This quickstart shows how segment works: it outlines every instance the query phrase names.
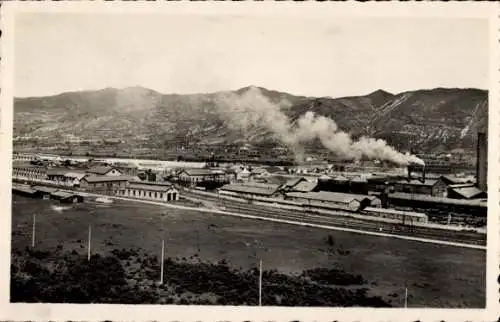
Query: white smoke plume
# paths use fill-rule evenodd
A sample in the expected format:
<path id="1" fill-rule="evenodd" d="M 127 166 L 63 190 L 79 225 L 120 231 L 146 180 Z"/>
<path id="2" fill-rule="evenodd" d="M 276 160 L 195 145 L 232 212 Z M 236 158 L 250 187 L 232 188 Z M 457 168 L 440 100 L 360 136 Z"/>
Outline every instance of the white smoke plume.
<path id="1" fill-rule="evenodd" d="M 304 143 L 318 139 L 324 147 L 341 157 L 358 160 L 365 158 L 391 162 L 401 165 L 417 164 L 424 165 L 424 161 L 415 156 L 398 152 L 384 140 L 364 137 L 354 141 L 349 134 L 341 131 L 333 120 L 323 116 L 317 116 L 312 112 L 308 112 L 298 119 L 295 125 L 292 125 L 288 117 L 281 110 L 290 106 L 290 102 L 283 101 L 279 104 L 275 104 L 262 94 L 258 88 L 252 87 L 240 95 L 232 93 L 224 93 L 216 96 L 214 102 L 221 110 L 231 128 L 240 130 L 247 134 L 257 127 L 264 127 L 273 132 L 278 139 L 294 151 L 298 159 L 302 158 Z"/>

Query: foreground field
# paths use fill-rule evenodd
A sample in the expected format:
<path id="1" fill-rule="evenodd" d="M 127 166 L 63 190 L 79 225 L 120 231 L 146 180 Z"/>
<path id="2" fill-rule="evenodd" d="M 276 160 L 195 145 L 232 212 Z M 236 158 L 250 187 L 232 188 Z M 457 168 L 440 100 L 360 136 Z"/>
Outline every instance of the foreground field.
<path id="1" fill-rule="evenodd" d="M 88 226 L 92 224 L 92 253 L 108 254 L 113 249 L 139 248 L 156 257 L 161 251 L 161 240 L 165 238 L 166 256 L 194 261 L 215 262 L 224 259 L 233 267 L 246 269 L 255 267 L 261 257 L 265 269 L 275 269 L 284 274 L 297 274 L 307 269 L 337 266 L 352 274 L 361 274 L 369 283 L 370 295 L 383 297 L 395 306 L 403 306 L 404 285 L 408 285 L 410 307 L 485 307 L 485 263 L 486 253 L 482 251 L 346 233 L 230 217 L 167 208 L 130 202 L 121 202 L 107 205 L 88 202 L 78 205 L 62 206 L 51 201 L 36 200 L 13 196 L 12 247 L 20 251 L 31 244 L 32 215 L 36 212 L 37 250 L 54 250 L 60 244 L 64 250 L 86 254 Z M 328 235 L 332 235 L 330 244 L 326 243 Z"/>

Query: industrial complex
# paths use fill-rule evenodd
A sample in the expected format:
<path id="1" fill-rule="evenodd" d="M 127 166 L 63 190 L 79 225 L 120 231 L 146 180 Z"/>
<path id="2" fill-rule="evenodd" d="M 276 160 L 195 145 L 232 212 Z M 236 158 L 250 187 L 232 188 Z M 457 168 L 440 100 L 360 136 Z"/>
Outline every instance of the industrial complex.
<path id="1" fill-rule="evenodd" d="M 157 167 L 153 170 L 131 161 L 82 159 L 49 155 L 15 154 L 12 175 L 14 193 L 35 198 L 54 199 L 63 202 L 84 202 L 85 193 L 136 200 L 147 200 L 169 203 L 187 199 L 210 202 L 223 207 L 229 203 L 246 207 L 253 205 L 286 212 L 290 211 L 317 215 L 325 218 L 342 217 L 347 221 L 353 217 L 370 221 L 391 222 L 399 225 L 426 226 L 438 229 L 466 229 L 484 233 L 487 213 L 487 139 L 485 133 L 478 133 L 476 173 L 436 173 L 421 165 L 411 164 L 405 168 L 375 171 L 346 171 L 338 166 L 322 162 L 312 165 L 298 165 L 290 167 L 267 166 L 258 164 L 207 163 L 200 167 Z"/>

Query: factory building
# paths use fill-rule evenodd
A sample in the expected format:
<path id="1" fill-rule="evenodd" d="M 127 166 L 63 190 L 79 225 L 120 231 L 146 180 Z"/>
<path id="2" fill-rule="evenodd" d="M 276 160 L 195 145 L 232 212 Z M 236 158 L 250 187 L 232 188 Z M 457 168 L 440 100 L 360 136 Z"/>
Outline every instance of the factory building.
<path id="1" fill-rule="evenodd" d="M 363 208 L 370 205 L 370 200 L 364 196 L 359 196 L 342 193 L 329 192 L 323 191 L 318 192 L 314 192 L 302 193 L 294 192 L 286 193 L 286 199 L 289 200 L 305 203 L 311 206 L 320 207 L 325 207 L 353 211 L 358 211 Z"/>
<path id="2" fill-rule="evenodd" d="M 85 176 L 80 182 L 80 187 L 85 190 L 96 192 L 113 193 L 117 190 L 126 186 L 129 180 L 129 177 L 119 176 Z"/>
<path id="3" fill-rule="evenodd" d="M 40 186 L 36 186 L 32 188 L 40 195 L 42 199 L 50 199 L 53 193 L 57 191 L 57 189 L 48 187 Z"/>
<path id="4" fill-rule="evenodd" d="M 427 179 L 426 176 L 425 166 L 422 170 L 421 178 L 417 179 L 412 179 L 412 167 L 408 167 L 408 176 L 405 181 L 404 179 L 394 182 L 394 191 L 403 193 L 428 195 L 436 197 L 445 197 L 447 193 L 447 186 L 445 182 L 440 178 L 436 179 Z"/>
<path id="5" fill-rule="evenodd" d="M 16 185 L 12 185 L 12 192 L 15 194 L 20 195 L 25 197 L 36 198 L 41 198 L 41 196 L 40 192 L 28 186 Z"/>
<path id="6" fill-rule="evenodd" d="M 47 180 L 47 169 L 44 167 L 38 166 L 23 162 L 14 162 L 12 175 L 13 179 L 31 181 Z"/>
<path id="7" fill-rule="evenodd" d="M 279 192 L 280 185 L 274 184 L 247 183 L 246 183 L 241 183 L 237 184 L 231 184 L 225 185 L 219 189 L 219 194 L 229 196 L 247 198 L 251 198 L 256 196 L 261 197 L 278 197 L 282 195 Z"/>
<path id="8" fill-rule="evenodd" d="M 411 180 L 403 180 L 397 181 L 394 185 L 394 191 L 397 192 L 407 193 L 414 194 L 421 194 L 439 197 L 446 197 L 446 192 L 447 186 L 442 180 L 438 179 L 434 179 L 418 180 L 413 179 Z"/>
<path id="9" fill-rule="evenodd" d="M 181 183 L 193 185 L 197 185 L 198 183 L 205 182 L 226 182 L 230 180 L 224 171 L 216 171 L 209 169 L 183 169 L 177 174 L 178 180 Z"/>
<path id="10" fill-rule="evenodd" d="M 487 174 L 488 152 L 488 146 L 486 133 L 478 133 L 477 152 L 477 159 L 476 163 L 477 169 L 476 168 L 477 174 L 477 188 L 483 191 L 487 191 Z"/>
<path id="11" fill-rule="evenodd" d="M 60 203 L 79 203 L 83 202 L 83 196 L 79 195 L 79 194 L 61 191 L 56 191 L 51 195 L 52 199 L 60 201 Z"/>
<path id="12" fill-rule="evenodd" d="M 130 183 L 125 187 L 117 189 L 117 195 L 119 196 L 158 201 L 162 201 L 166 202 L 179 200 L 179 192 L 170 184 L 166 184 L 139 182 L 133 182 L 135 183 Z"/>
<path id="13" fill-rule="evenodd" d="M 455 199 L 483 199 L 487 197 L 487 193 L 481 190 L 473 184 L 456 184 L 448 186 L 448 193 L 447 197 Z"/>
<path id="14" fill-rule="evenodd" d="M 65 168 L 51 168 L 47 170 L 47 176 L 48 180 L 57 185 L 72 187 L 79 186 L 82 179 L 88 175 L 83 172 L 70 170 Z"/>
<path id="15" fill-rule="evenodd" d="M 86 171 L 87 174 L 97 176 L 120 176 L 124 174 L 121 171 L 114 167 L 108 166 L 97 166 L 91 168 Z"/>

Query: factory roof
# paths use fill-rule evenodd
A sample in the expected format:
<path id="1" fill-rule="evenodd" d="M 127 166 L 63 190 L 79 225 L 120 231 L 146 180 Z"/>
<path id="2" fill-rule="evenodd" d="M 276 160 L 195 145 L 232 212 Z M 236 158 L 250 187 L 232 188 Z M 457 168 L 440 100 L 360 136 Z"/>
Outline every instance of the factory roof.
<path id="1" fill-rule="evenodd" d="M 165 192 L 173 189 L 172 185 L 159 184 L 157 185 L 148 184 L 140 183 L 130 183 L 125 189 L 129 188 L 132 189 L 146 190 L 150 191 Z"/>
<path id="2" fill-rule="evenodd" d="M 331 202 L 348 204 L 354 201 L 360 201 L 366 197 L 357 195 L 341 193 L 321 191 L 319 192 L 304 192 L 306 193 L 298 192 L 292 192 L 285 194 L 289 197 L 297 198 L 301 198 L 309 200 L 326 201 Z"/>
<path id="3" fill-rule="evenodd" d="M 309 181 L 305 180 L 300 182 L 291 188 L 295 191 L 300 192 L 310 192 L 314 190 L 316 188 L 317 184 L 314 182 Z"/>
<path id="4" fill-rule="evenodd" d="M 81 180 L 85 180 L 85 181 L 90 183 L 103 182 L 113 182 L 128 181 L 132 178 L 124 176 L 108 176 L 103 175 L 99 176 L 91 176 L 85 177 Z"/>
<path id="5" fill-rule="evenodd" d="M 408 200 L 423 201 L 448 204 L 457 205 L 472 206 L 487 207 L 487 202 L 482 200 L 465 200 L 455 199 L 440 197 L 436 197 L 425 195 L 406 193 L 402 193 L 398 192 L 389 194 L 389 198 L 400 199 Z"/>
<path id="6" fill-rule="evenodd" d="M 26 193 L 33 194 L 37 192 L 37 190 L 33 189 L 28 186 L 13 185 L 12 188 L 12 189 L 17 191 Z"/>
<path id="7" fill-rule="evenodd" d="M 470 186 L 466 187 L 459 187 L 451 189 L 453 190 L 453 191 L 466 199 L 470 199 L 479 197 L 480 196 L 484 195 L 483 191 L 474 186 Z"/>
<path id="8" fill-rule="evenodd" d="M 401 210 L 382 208 L 367 207 L 363 210 L 371 212 L 383 213 L 386 213 L 404 215 L 422 218 L 426 218 L 429 217 L 425 214 L 416 212 L 400 211 Z"/>
<path id="9" fill-rule="evenodd" d="M 37 165 L 30 163 L 32 162 L 26 161 L 15 161 L 11 164 L 13 164 L 13 168 L 36 168 L 45 169 L 44 167 Z"/>
<path id="10" fill-rule="evenodd" d="M 251 184 L 229 184 L 224 186 L 219 189 L 225 191 L 244 193 L 269 196 L 272 195 L 278 191 L 279 185 L 271 184 L 258 184 L 255 183 Z"/>
<path id="11" fill-rule="evenodd" d="M 214 170 L 208 169 L 195 168 L 191 169 L 184 169 L 179 172 L 179 174 L 185 172 L 187 175 L 192 176 L 210 176 L 216 174 L 212 171 Z"/>
<path id="12" fill-rule="evenodd" d="M 47 169 L 47 175 L 52 176 L 63 176 L 67 174 L 70 170 L 66 168 L 51 168 Z"/>
<path id="13" fill-rule="evenodd" d="M 297 177 L 299 178 L 293 178 L 288 180 L 285 184 L 285 186 L 290 188 L 295 186 L 301 182 L 306 180 L 306 179 L 302 177 Z"/>
<path id="14" fill-rule="evenodd" d="M 396 182 L 396 183 L 404 185 L 423 186 L 434 186 L 440 180 L 437 180 L 427 179 L 423 182 L 419 180 L 414 179 L 410 180 L 400 180 Z"/>
<path id="15" fill-rule="evenodd" d="M 96 166 L 87 170 L 88 173 L 100 175 L 104 175 L 116 168 L 109 166 Z"/>
<path id="16" fill-rule="evenodd" d="M 86 176 L 87 176 L 87 174 L 80 172 L 68 172 L 63 175 L 66 177 L 71 178 L 75 178 L 80 180 Z"/>
<path id="17" fill-rule="evenodd" d="M 36 186 L 32 188 L 36 190 L 37 191 L 45 192 L 47 193 L 51 193 L 51 194 L 57 191 L 57 189 L 49 187 L 41 186 Z"/>
<path id="18" fill-rule="evenodd" d="M 454 176 L 448 175 L 442 175 L 441 177 L 446 183 L 457 184 L 463 184 L 468 183 L 471 181 L 467 178 L 462 178 Z"/>
<path id="19" fill-rule="evenodd" d="M 73 193 L 72 193 L 61 191 L 58 190 L 58 191 L 53 192 L 52 195 L 56 197 L 64 198 L 68 198 L 76 196 L 78 196 L 77 194 Z"/>

